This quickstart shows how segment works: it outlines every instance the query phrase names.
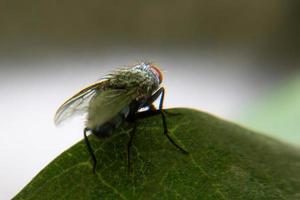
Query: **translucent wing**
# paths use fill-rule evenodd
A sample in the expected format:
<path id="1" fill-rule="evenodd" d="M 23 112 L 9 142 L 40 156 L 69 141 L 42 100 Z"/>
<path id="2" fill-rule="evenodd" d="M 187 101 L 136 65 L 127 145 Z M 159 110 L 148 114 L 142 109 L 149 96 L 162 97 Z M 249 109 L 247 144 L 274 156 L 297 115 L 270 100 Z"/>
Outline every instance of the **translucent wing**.
<path id="1" fill-rule="evenodd" d="M 54 120 L 55 124 L 58 125 L 65 120 L 79 114 L 82 114 L 88 111 L 89 104 L 91 100 L 102 87 L 106 84 L 107 80 L 106 79 L 95 83 L 83 89 L 69 99 L 63 104 L 62 104 L 56 112 Z"/>
<path id="2" fill-rule="evenodd" d="M 100 125 L 113 119 L 121 113 L 126 115 L 129 111 L 129 104 L 134 100 L 135 100 L 138 94 L 135 87 L 128 89 L 108 89 L 100 93 L 92 99 L 88 110 L 88 114 L 87 127 L 91 128 L 95 128 Z"/>

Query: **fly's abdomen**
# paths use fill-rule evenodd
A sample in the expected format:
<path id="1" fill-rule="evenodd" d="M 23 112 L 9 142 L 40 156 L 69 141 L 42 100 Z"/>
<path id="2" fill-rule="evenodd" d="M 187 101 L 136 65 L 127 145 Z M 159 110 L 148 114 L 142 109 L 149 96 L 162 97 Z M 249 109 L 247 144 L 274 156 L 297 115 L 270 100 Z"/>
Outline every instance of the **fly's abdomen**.
<path id="1" fill-rule="evenodd" d="M 114 117 L 110 120 L 102 124 L 97 126 L 93 129 L 92 130 L 93 134 L 97 136 L 102 138 L 104 137 L 108 137 L 112 135 L 113 131 L 117 128 L 123 123 L 129 112 L 129 107 L 127 107 L 121 111 L 118 115 Z"/>

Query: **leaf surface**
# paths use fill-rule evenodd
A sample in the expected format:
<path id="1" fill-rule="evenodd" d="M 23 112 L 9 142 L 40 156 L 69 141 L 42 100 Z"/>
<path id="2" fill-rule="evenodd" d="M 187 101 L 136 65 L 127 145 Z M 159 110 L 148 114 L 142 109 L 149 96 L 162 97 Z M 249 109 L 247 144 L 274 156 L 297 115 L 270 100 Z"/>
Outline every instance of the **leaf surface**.
<path id="1" fill-rule="evenodd" d="M 130 126 L 126 124 L 114 132 L 113 136 L 103 139 L 98 139 L 93 136 L 89 137 L 99 162 L 96 174 L 92 173 L 92 163 L 83 141 L 79 142 L 56 158 L 31 181 L 14 199 L 52 199 L 168 199 L 205 199 L 210 200 L 221 199 L 225 200 L 234 199 L 300 199 L 300 154 L 299 150 L 270 138 L 253 132 L 231 123 L 202 112 L 186 109 L 170 109 L 168 113 L 176 113 L 180 115 L 167 114 L 168 125 L 171 136 L 183 147 L 189 151 L 189 155 L 183 154 L 171 144 L 164 135 L 160 116 L 154 116 L 139 121 L 137 131 L 133 141 L 132 152 L 132 173 L 128 176 L 127 169 L 127 145 L 129 138 Z"/>

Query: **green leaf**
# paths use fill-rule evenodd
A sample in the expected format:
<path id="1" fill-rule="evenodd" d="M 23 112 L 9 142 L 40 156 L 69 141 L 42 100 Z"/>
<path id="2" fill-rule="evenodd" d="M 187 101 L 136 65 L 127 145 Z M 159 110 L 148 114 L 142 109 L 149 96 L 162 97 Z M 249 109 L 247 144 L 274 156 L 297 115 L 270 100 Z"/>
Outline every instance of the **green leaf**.
<path id="1" fill-rule="evenodd" d="M 99 162 L 96 174 L 93 174 L 91 159 L 82 141 L 70 148 L 52 162 L 35 177 L 14 199 L 92 199 L 201 199 L 252 199 L 286 199 L 300 199 L 300 154 L 299 150 L 262 135 L 253 132 L 205 113 L 193 110 L 183 109 L 173 109 L 166 115 L 171 136 L 183 147 L 189 151 L 190 155 L 185 155 L 172 145 L 164 135 L 160 116 L 155 116 L 139 121 L 136 135 L 133 142 L 131 162 L 133 173 L 127 174 L 127 155 L 126 151 L 129 135 L 130 127 L 126 124 L 116 131 L 113 136 L 100 140 L 90 135 L 90 139 L 93 147 L 96 151 L 96 155 Z M 179 115 L 173 115 L 169 113 L 179 113 Z"/>

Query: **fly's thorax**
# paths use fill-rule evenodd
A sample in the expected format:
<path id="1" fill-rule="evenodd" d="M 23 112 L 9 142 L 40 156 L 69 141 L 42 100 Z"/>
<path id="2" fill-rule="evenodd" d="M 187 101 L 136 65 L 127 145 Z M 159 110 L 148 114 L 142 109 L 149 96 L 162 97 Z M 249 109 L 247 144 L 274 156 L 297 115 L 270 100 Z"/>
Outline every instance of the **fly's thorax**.
<path id="1" fill-rule="evenodd" d="M 159 80 L 153 72 L 151 71 L 149 66 L 145 64 L 141 64 L 131 68 L 125 68 L 121 70 L 114 72 L 116 73 L 111 74 L 109 81 L 109 87 L 113 88 L 124 89 L 130 89 L 135 88 L 137 93 L 138 93 L 138 98 L 136 99 L 147 98 L 152 95 L 153 92 L 158 89 L 159 85 Z"/>

